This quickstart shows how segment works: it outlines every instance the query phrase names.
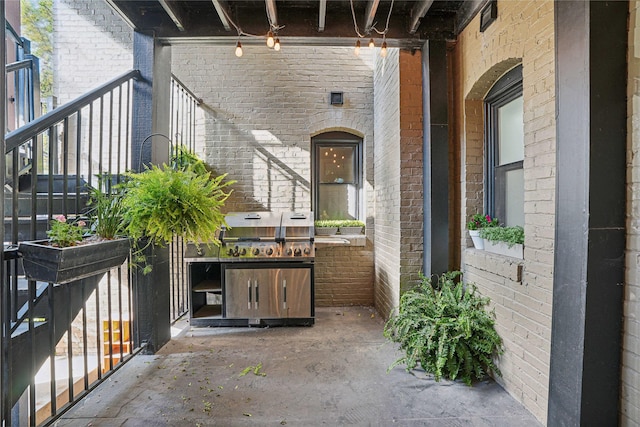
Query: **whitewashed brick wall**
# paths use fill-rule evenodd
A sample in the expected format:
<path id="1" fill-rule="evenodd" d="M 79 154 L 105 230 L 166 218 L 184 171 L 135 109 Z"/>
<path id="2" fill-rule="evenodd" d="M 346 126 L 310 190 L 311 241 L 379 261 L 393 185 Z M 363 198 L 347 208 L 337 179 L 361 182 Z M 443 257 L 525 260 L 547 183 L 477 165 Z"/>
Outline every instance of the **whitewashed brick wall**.
<path id="1" fill-rule="evenodd" d="M 401 186 L 400 165 L 401 161 L 400 148 L 400 81 L 399 50 L 390 48 L 386 59 L 376 59 L 374 79 L 374 115 L 375 131 L 374 155 L 376 212 L 375 231 L 375 298 L 376 306 L 382 315 L 388 315 L 399 303 L 401 248 L 401 218 L 400 214 Z"/>
<path id="2" fill-rule="evenodd" d="M 621 421 L 621 426 L 640 427 L 640 239 L 640 170 L 640 54 L 638 50 L 640 46 L 639 38 L 640 32 L 640 2 L 631 0 L 630 4 L 628 92 L 628 129 L 629 133 L 628 142 L 627 175 L 628 179 L 627 196 L 627 223 L 628 235 L 627 240 L 624 318 L 624 333 L 622 353 Z"/>
<path id="3" fill-rule="evenodd" d="M 474 19 L 460 36 L 454 50 L 456 67 L 463 72 L 456 75 L 455 85 L 459 104 L 455 108 L 461 113 L 458 117 L 462 164 L 462 209 L 459 226 L 462 231 L 462 267 L 466 274 L 466 280 L 477 283 L 481 292 L 490 297 L 497 316 L 497 327 L 505 343 L 505 353 L 498 362 L 504 376 L 500 383 L 542 422 L 546 422 L 548 397 L 553 276 L 555 209 L 555 82 L 553 1 L 499 1 L 497 20 L 483 33 L 479 33 L 479 15 Z M 483 139 L 482 100 L 492 85 L 500 76 L 518 63 L 522 63 L 525 131 L 525 154 L 524 165 L 525 187 L 525 255 L 521 267 L 521 280 L 515 280 L 500 257 L 478 256 L 475 250 L 464 250 L 469 245 L 465 225 L 471 213 L 483 212 Z"/>
<path id="4" fill-rule="evenodd" d="M 311 208 L 311 137 L 322 132 L 337 130 L 347 131 L 362 137 L 364 146 L 364 185 L 365 211 L 362 219 L 367 219 L 369 239 L 373 237 L 373 149 L 373 70 L 371 52 L 366 48 L 358 59 L 350 48 L 310 47 L 284 45 L 279 53 L 262 46 L 245 46 L 242 58 L 235 57 L 233 47 L 177 46 L 172 47 L 172 69 L 175 75 L 203 100 L 203 113 L 199 119 L 199 139 L 204 142 L 198 149 L 201 156 L 219 173 L 229 173 L 229 178 L 238 182 L 233 185 L 234 193 L 225 206 L 226 211 L 278 210 L 307 210 Z M 315 271 L 316 301 L 317 306 L 336 306 L 354 304 L 373 305 L 373 245 L 370 239 L 366 246 L 324 247 L 317 250 Z M 333 106 L 328 102 L 331 91 L 344 92 L 344 106 Z"/>

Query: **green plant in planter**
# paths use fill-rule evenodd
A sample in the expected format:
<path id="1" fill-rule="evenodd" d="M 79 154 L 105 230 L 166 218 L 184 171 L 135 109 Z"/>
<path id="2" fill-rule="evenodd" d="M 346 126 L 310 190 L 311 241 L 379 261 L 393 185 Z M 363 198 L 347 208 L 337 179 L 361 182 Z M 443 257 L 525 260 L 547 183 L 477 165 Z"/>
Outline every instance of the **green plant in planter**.
<path id="1" fill-rule="evenodd" d="M 106 175 L 103 177 L 99 177 L 98 186 L 91 190 L 88 204 L 91 208 L 88 214 L 92 220 L 91 227 L 91 232 L 103 239 L 113 239 L 124 235 L 124 207 L 123 200 L 124 196 L 123 185 L 112 186 L 109 190 L 103 192 L 103 187 L 110 177 Z"/>
<path id="2" fill-rule="evenodd" d="M 520 226 L 515 226 L 511 227 L 495 227 L 481 228 L 479 236 L 492 242 L 504 242 L 510 248 L 516 244 L 524 244 L 524 229 Z"/>
<path id="3" fill-rule="evenodd" d="M 479 230 L 488 227 L 495 227 L 499 226 L 499 221 L 497 218 L 493 218 L 489 215 L 483 214 L 474 214 L 471 218 L 467 225 L 467 230 Z"/>
<path id="4" fill-rule="evenodd" d="M 469 386 L 474 379 L 482 379 L 488 371 L 501 375 L 499 368 L 494 364 L 494 357 L 502 353 L 502 341 L 495 329 L 495 312 L 485 310 L 490 298 L 479 296 L 475 284 L 457 282 L 463 273 L 456 271 L 442 274 L 434 285 L 430 278 L 423 277 L 421 282 L 415 289 L 405 292 L 401 297 L 398 313 L 391 315 L 384 328 L 384 336 L 393 342 L 399 343 L 404 355 L 390 366 L 389 370 L 400 364 L 405 364 L 407 370 L 413 369 L 419 364 L 427 372 L 433 374 L 436 382 L 443 378 L 454 380 L 460 378 Z"/>
<path id="5" fill-rule="evenodd" d="M 339 224 L 338 226 L 341 227 L 365 227 L 365 223 L 359 220 L 338 220 Z"/>
<path id="6" fill-rule="evenodd" d="M 340 226 L 341 220 L 315 220 L 313 225 L 317 228 L 335 228 Z"/>
<path id="7" fill-rule="evenodd" d="M 143 272 L 148 273 L 151 268 L 141 256 L 142 251 L 151 244 L 163 246 L 171 242 L 174 236 L 179 236 L 191 243 L 208 242 L 219 244 L 217 233 L 221 225 L 225 224 L 225 218 L 221 210 L 230 193 L 224 191 L 233 181 L 224 181 L 226 174 L 211 178 L 210 173 L 196 173 L 191 165 L 183 169 L 173 169 L 165 164 L 163 167 L 154 166 L 144 172 L 127 174 L 123 203 L 127 234 L 138 242 L 142 240 L 146 242 L 142 248 L 138 247 L 133 262 L 144 262 Z"/>

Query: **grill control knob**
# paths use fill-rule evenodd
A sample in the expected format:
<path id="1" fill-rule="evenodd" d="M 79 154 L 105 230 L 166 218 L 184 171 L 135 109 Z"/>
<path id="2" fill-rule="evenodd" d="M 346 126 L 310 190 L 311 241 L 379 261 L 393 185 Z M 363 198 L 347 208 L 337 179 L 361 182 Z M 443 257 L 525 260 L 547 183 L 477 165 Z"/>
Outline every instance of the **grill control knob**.
<path id="1" fill-rule="evenodd" d="M 304 253 L 305 255 L 309 255 L 311 253 L 311 249 L 309 247 L 305 247 L 304 249 Z"/>
<path id="2" fill-rule="evenodd" d="M 240 255 L 242 256 L 246 255 L 247 251 L 246 248 L 242 248 L 240 251 Z"/>
<path id="3" fill-rule="evenodd" d="M 272 247 L 270 247 L 266 250 L 266 254 L 270 256 L 271 255 L 272 255 L 274 251 Z"/>
<path id="4" fill-rule="evenodd" d="M 227 255 L 232 256 L 233 256 L 234 252 L 235 251 L 231 248 L 228 248 L 227 253 Z"/>
<path id="5" fill-rule="evenodd" d="M 253 251 L 253 255 L 255 256 L 259 255 L 260 251 L 260 249 L 258 248 L 254 248 Z"/>
<path id="6" fill-rule="evenodd" d="M 290 248 L 288 248 L 286 252 L 287 255 L 290 256 L 292 255 L 292 249 Z"/>
<path id="7" fill-rule="evenodd" d="M 302 250 L 299 248 L 295 248 L 294 252 L 294 256 L 301 256 L 302 254 Z"/>

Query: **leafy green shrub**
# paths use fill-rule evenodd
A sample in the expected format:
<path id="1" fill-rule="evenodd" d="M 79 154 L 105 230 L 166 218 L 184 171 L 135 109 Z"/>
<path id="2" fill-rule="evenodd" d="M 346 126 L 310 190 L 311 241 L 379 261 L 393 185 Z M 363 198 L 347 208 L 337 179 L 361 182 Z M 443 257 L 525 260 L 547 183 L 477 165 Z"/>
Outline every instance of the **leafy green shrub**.
<path id="1" fill-rule="evenodd" d="M 443 378 L 454 380 L 460 377 L 467 385 L 471 385 L 473 379 L 482 379 L 489 370 L 501 377 L 501 372 L 492 359 L 502 352 L 502 341 L 495 329 L 495 316 L 493 311 L 487 312 L 484 307 L 489 304 L 489 298 L 478 295 L 476 285 L 469 283 L 455 282 L 462 273 L 458 271 L 442 274 L 434 286 L 430 278 L 423 277 L 421 282 L 415 289 L 405 292 L 401 297 L 398 314 L 392 314 L 384 328 L 384 336 L 393 342 L 399 343 L 405 355 L 393 363 L 389 369 L 404 363 L 407 370 L 414 369 L 419 363 L 426 372 L 433 374 L 436 382 Z"/>
<path id="2" fill-rule="evenodd" d="M 517 244 L 524 244 L 524 229 L 520 226 L 516 226 L 512 227 L 494 227 L 482 228 L 480 231 L 480 237 L 488 240 L 492 242 L 503 242 L 507 244 L 509 248 Z"/>

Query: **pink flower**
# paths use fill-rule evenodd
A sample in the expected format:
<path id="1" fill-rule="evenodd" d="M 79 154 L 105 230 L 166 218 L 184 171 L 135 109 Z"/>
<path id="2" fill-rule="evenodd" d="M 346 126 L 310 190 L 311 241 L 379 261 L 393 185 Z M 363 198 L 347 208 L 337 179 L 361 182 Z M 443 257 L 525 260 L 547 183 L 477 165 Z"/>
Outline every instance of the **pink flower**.
<path id="1" fill-rule="evenodd" d="M 63 215 L 59 215 L 54 218 L 59 222 L 64 223 L 66 223 L 66 217 Z"/>
<path id="2" fill-rule="evenodd" d="M 78 221 L 77 225 L 80 227 L 84 227 L 86 226 L 86 222 L 81 220 L 82 221 Z"/>
<path id="3" fill-rule="evenodd" d="M 490 215 L 486 215 L 486 220 L 490 223 L 492 221 Z"/>

